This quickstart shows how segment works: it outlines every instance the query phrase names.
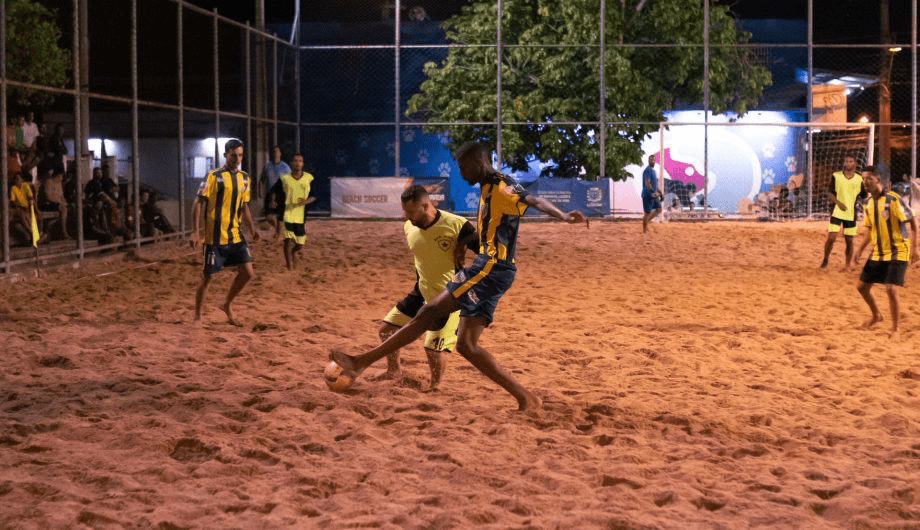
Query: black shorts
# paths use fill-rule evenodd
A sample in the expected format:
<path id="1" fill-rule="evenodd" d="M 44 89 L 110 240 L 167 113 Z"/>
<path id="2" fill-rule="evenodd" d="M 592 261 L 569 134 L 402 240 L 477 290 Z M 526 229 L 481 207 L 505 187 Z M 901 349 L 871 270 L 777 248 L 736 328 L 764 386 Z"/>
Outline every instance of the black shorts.
<path id="1" fill-rule="evenodd" d="M 860 276 L 860 281 L 867 284 L 882 284 L 903 286 L 905 278 L 908 262 L 904 261 L 878 261 L 868 260 L 864 266 Z"/>
<path id="2" fill-rule="evenodd" d="M 397 302 L 396 307 L 399 311 L 410 318 L 414 318 L 425 303 L 424 297 L 421 293 L 417 281 L 413 288 L 401 301 Z M 449 315 L 435 322 L 430 326 L 430 330 L 438 330 L 444 327 L 449 319 Z"/>
<path id="3" fill-rule="evenodd" d="M 274 208 L 270 207 L 273 193 L 269 192 L 264 199 L 264 206 L 263 213 L 266 215 L 272 214 L 281 217 L 284 215 L 285 208 L 284 204 L 285 200 L 284 196 L 279 197 L 275 194 L 275 201 L 276 205 Z"/>
<path id="4" fill-rule="evenodd" d="M 845 220 L 837 218 L 838 217 L 831 216 L 830 220 L 830 224 L 839 225 L 845 228 L 851 228 L 856 227 L 856 220 Z"/>
<path id="5" fill-rule="evenodd" d="M 252 261 L 251 255 L 247 244 L 244 240 L 243 242 L 226 245 L 217 245 L 209 244 L 204 246 L 204 274 L 208 276 L 220 271 L 222 268 L 242 265 Z"/>

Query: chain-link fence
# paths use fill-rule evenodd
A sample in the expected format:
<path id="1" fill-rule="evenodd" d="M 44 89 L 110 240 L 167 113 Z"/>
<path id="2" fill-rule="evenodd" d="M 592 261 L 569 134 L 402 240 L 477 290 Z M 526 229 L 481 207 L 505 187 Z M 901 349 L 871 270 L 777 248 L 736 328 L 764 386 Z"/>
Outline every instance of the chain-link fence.
<path id="1" fill-rule="evenodd" d="M 900 32 L 884 42 L 809 42 L 811 33 L 804 21 L 734 21 L 740 30 L 754 34 L 750 42 L 741 44 L 722 19 L 700 10 L 682 18 L 667 11 L 669 2 L 595 2 L 558 6 L 562 17 L 533 3 L 451 1 L 418 5 L 397 1 L 352 0 L 339 6 L 303 6 L 297 32 L 282 23 L 264 32 L 179 0 L 131 1 L 71 0 L 49 15 L 61 34 L 57 42 L 69 58 L 64 86 L 38 83 L 24 72 L 3 70 L 0 85 L 8 144 L 17 140 L 17 127 L 9 120 L 32 110 L 47 139 L 64 139 L 63 171 L 26 159 L 30 172 L 22 173 L 22 158 L 30 153 L 14 145 L 6 151 L 3 193 L 3 270 L 33 259 L 26 224 L 9 201 L 16 173 L 33 182 L 42 228 L 54 243 L 37 247 L 42 259 L 146 242 L 165 233 L 186 233 L 195 192 L 207 170 L 222 163 L 222 141 L 240 137 L 248 147 L 243 166 L 257 180 L 272 145 L 281 146 L 285 160 L 299 150 L 315 178 L 313 215 L 330 215 L 336 178 L 363 177 L 441 178 L 450 184 L 444 206 L 463 214 L 475 210 L 477 191 L 464 183 L 449 151 L 455 143 L 472 137 L 492 144 L 503 170 L 527 182 L 548 175 L 592 180 L 611 177 L 610 215 L 627 215 L 641 210 L 639 177 L 648 155 L 657 155 L 662 190 L 681 213 L 799 218 L 826 215 L 825 191 L 830 174 L 848 152 L 857 151 L 859 167 L 872 162 L 892 182 L 912 177 L 916 163 L 916 36 Z M 114 186 L 113 201 L 96 209 L 83 191 L 97 167 Z M 747 97 L 748 84 L 764 87 L 743 115 L 712 113 Z M 266 190 L 257 184 L 252 209 L 259 214 Z M 892 20 L 908 20 L 916 13 L 896 13 Z M 23 89 L 45 96 L 22 99 Z M 151 226 L 157 215 L 170 225 Z M 9 36 L 16 23 L 5 17 Z M 637 103 L 653 111 L 636 114 Z"/>

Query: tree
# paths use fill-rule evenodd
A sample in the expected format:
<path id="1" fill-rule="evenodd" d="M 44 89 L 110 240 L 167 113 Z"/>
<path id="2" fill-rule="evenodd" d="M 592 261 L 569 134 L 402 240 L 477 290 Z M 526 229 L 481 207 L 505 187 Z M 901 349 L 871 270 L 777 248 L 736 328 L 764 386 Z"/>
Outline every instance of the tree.
<path id="1" fill-rule="evenodd" d="M 6 0 L 6 70 L 8 79 L 17 81 L 54 87 L 60 87 L 66 84 L 68 80 L 67 72 L 71 69 L 72 62 L 69 52 L 57 46 L 61 33 L 55 22 L 54 14 L 43 6 L 31 0 Z M 20 105 L 26 106 L 50 104 L 55 97 L 50 93 L 27 88 L 9 87 L 9 93 L 11 100 Z"/>
<path id="2" fill-rule="evenodd" d="M 514 170 L 525 170 L 528 160 L 557 161 L 557 173 L 573 176 L 573 168 L 584 167 L 588 176 L 599 174 L 598 141 L 594 125 L 553 125 L 560 122 L 597 122 L 599 118 L 599 0 L 519 0 L 502 2 L 502 122 L 525 122 L 526 125 L 502 125 L 502 157 Z M 663 111 L 684 104 L 703 102 L 703 4 L 697 0 L 607 0 L 605 16 L 605 112 L 609 126 L 605 140 L 608 175 L 619 179 L 627 176 L 614 169 L 643 162 L 639 142 L 663 120 Z M 409 101 L 407 116 L 421 116 L 428 122 L 494 122 L 496 115 L 496 48 L 492 46 L 450 48 L 445 61 L 425 64 L 426 79 Z M 747 42 L 751 35 L 737 30 L 726 6 L 712 5 L 710 17 L 710 107 L 715 113 L 731 110 L 741 114 L 756 103 L 764 87 L 771 83 L 770 71 L 756 64 L 751 49 L 735 45 Z M 450 42 L 458 44 L 494 45 L 496 37 L 496 3 L 477 0 L 443 25 Z M 428 125 L 428 132 L 447 132 L 453 144 L 475 139 L 496 146 L 495 126 L 465 125 Z M 639 47 L 634 45 L 669 45 Z"/>

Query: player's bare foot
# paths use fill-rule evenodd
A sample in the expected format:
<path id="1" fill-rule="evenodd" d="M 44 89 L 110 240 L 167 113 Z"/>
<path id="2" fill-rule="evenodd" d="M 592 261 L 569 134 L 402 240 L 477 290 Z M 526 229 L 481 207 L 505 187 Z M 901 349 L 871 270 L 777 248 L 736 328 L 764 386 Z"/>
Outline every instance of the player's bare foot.
<path id="1" fill-rule="evenodd" d="M 534 411 L 542 409 L 543 403 L 541 399 L 534 394 L 528 391 L 525 391 L 525 395 L 521 399 L 517 400 L 519 404 L 518 411 Z"/>
<path id="2" fill-rule="evenodd" d="M 426 353 L 431 374 L 430 382 L 426 391 L 434 391 L 438 389 L 445 368 L 444 355 L 440 352 L 434 352 L 426 349 Z"/>
<path id="3" fill-rule="evenodd" d="M 870 319 L 863 323 L 862 328 L 865 329 L 870 329 L 874 327 L 878 323 L 883 321 L 882 315 L 873 315 Z"/>
<path id="4" fill-rule="evenodd" d="M 392 370 L 388 369 L 387 371 L 370 379 L 372 381 L 397 380 L 402 379 L 403 375 L 400 369 Z"/>
<path id="5" fill-rule="evenodd" d="M 900 339 L 900 332 L 896 329 L 892 329 L 891 331 L 890 329 L 888 336 L 889 340 L 895 341 L 899 341 Z"/>
<path id="6" fill-rule="evenodd" d="M 342 352 L 336 352 L 330 352 L 329 358 L 337 363 L 342 368 L 345 373 L 353 378 L 357 378 L 363 370 L 358 370 L 355 364 L 353 357 Z"/>
<path id="7" fill-rule="evenodd" d="M 230 324 L 236 326 L 240 326 L 240 324 L 235 320 L 233 312 L 229 304 L 226 303 L 219 306 L 219 307 L 226 315 Z"/>

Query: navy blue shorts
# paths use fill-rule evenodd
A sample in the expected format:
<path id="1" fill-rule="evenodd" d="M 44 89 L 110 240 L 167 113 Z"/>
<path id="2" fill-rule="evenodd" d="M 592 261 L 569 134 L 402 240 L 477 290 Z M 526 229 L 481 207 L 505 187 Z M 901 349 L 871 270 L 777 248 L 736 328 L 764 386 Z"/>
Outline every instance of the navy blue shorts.
<path id="1" fill-rule="evenodd" d="M 228 245 L 218 245 L 208 244 L 204 246 L 204 275 L 211 275 L 219 271 L 223 268 L 228 267 L 238 266 L 253 261 L 246 242 L 241 242 Z"/>
<path id="2" fill-rule="evenodd" d="M 481 317 L 487 326 L 491 323 L 497 304 L 501 297 L 512 285 L 516 272 L 516 267 L 512 264 L 477 258 L 470 267 L 456 273 L 454 279 L 447 284 L 446 288 L 460 305 L 460 317 Z"/>
<path id="3" fill-rule="evenodd" d="M 867 260 L 861 273 L 860 277 L 860 281 L 867 284 L 883 284 L 903 286 L 908 264 L 906 261 L 879 261 Z"/>
<path id="4" fill-rule="evenodd" d="M 658 209 L 661 209 L 661 202 L 656 195 L 648 195 L 642 194 L 643 209 L 644 213 L 650 213 Z"/>

